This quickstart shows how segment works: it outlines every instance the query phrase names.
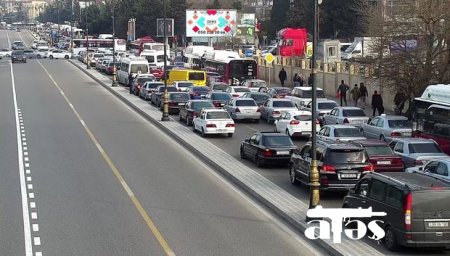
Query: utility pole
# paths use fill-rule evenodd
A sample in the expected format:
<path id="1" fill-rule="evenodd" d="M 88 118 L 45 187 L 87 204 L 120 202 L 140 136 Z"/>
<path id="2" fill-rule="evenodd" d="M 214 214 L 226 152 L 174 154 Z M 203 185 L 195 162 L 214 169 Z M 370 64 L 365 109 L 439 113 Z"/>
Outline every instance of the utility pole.
<path id="1" fill-rule="evenodd" d="M 164 52 L 163 56 L 164 62 L 164 78 L 163 76 L 164 82 L 164 86 L 165 90 L 164 91 L 163 104 L 164 104 L 163 108 L 163 112 L 161 120 L 164 121 L 168 121 L 170 120 L 168 110 L 168 101 L 167 80 L 167 53 L 166 55 L 167 49 L 167 44 L 166 46 L 167 38 L 167 26 L 166 21 L 167 23 L 166 16 L 166 0 L 163 0 L 163 18 L 164 28 L 163 30 L 164 44 L 163 48 Z"/>

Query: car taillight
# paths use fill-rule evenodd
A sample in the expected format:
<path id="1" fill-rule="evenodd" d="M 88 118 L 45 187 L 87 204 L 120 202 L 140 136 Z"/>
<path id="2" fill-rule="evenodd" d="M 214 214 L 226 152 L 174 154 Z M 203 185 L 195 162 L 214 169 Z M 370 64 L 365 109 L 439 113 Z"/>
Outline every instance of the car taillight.
<path id="1" fill-rule="evenodd" d="M 300 122 L 297 120 L 292 120 L 291 122 L 290 120 L 290 125 L 298 125 Z"/>
<path id="2" fill-rule="evenodd" d="M 320 184 L 324 186 L 328 186 L 329 185 L 329 181 L 327 176 L 321 176 L 320 180 Z"/>
<path id="3" fill-rule="evenodd" d="M 412 193 L 408 193 L 406 196 L 405 202 L 404 205 L 404 212 L 405 218 L 404 220 L 405 228 L 407 231 L 411 231 L 411 226 L 412 220 L 411 222 L 412 208 Z"/>
<path id="4" fill-rule="evenodd" d="M 214 101 L 213 104 L 215 107 L 221 107 L 221 103 L 217 101 Z"/>
<path id="5" fill-rule="evenodd" d="M 214 124 L 206 124 L 206 127 L 209 128 L 214 128 L 217 126 Z"/>
<path id="6" fill-rule="evenodd" d="M 423 165 L 423 164 L 422 160 L 414 160 L 414 163 L 417 167 L 419 165 Z"/>
<path id="7" fill-rule="evenodd" d="M 317 119 L 315 119 L 315 123 L 318 124 L 320 124 L 320 121 Z"/>
<path id="8" fill-rule="evenodd" d="M 391 163 L 394 165 L 402 165 L 403 167 L 403 162 L 401 158 L 396 158 L 392 159 Z"/>
<path id="9" fill-rule="evenodd" d="M 235 127 L 235 124 L 231 123 L 227 124 L 226 123 L 226 127 Z"/>
<path id="10" fill-rule="evenodd" d="M 399 132 L 393 132 L 389 135 L 391 135 L 391 137 L 396 137 L 401 136 L 401 133 Z"/>
<path id="11" fill-rule="evenodd" d="M 346 117 L 343 121 L 344 124 L 348 124 L 349 122 L 349 121 Z"/>
<path id="12" fill-rule="evenodd" d="M 336 171 L 335 167 L 331 165 L 324 164 L 321 169 L 323 172 L 330 172 L 335 173 Z"/>
<path id="13" fill-rule="evenodd" d="M 368 164 L 370 165 L 367 165 L 363 167 L 363 171 L 374 171 L 374 166 L 372 164 Z"/>
<path id="14" fill-rule="evenodd" d="M 256 112 L 260 112 L 260 108 L 258 107 L 256 111 Z"/>
<path id="15" fill-rule="evenodd" d="M 177 103 L 175 102 L 170 101 L 169 104 L 171 106 L 177 105 Z"/>
<path id="16" fill-rule="evenodd" d="M 196 113 L 194 112 L 192 112 L 191 115 L 192 117 L 196 117 Z"/>
<path id="17" fill-rule="evenodd" d="M 271 157 L 273 154 L 271 150 L 269 149 L 265 149 L 263 152 L 263 156 L 267 157 Z"/>
<path id="18" fill-rule="evenodd" d="M 238 94 L 232 94 L 232 97 L 240 97 L 240 95 Z"/>
<path id="19" fill-rule="evenodd" d="M 276 111 L 272 111 L 272 115 L 277 115 L 281 114 L 280 111 L 274 110 Z"/>
<path id="20" fill-rule="evenodd" d="M 239 108 L 237 108 L 236 107 L 235 112 L 241 112 Z"/>

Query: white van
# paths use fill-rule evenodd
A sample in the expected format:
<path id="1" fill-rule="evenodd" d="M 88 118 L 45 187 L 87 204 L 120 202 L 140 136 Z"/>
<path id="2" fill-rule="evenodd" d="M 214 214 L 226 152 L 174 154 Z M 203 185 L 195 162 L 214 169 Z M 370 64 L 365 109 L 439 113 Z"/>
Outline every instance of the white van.
<path id="1" fill-rule="evenodd" d="M 45 41 L 38 41 L 36 44 L 36 49 L 40 51 L 47 51 L 49 50 L 49 46 L 47 42 Z"/>
<path id="2" fill-rule="evenodd" d="M 124 58 L 120 60 L 119 65 L 119 69 L 117 73 L 119 83 L 126 85 L 128 84 L 128 80 L 129 74 L 131 74 L 135 75 L 139 73 L 144 74 L 149 74 L 149 68 L 148 61 L 144 58 L 136 58 L 132 59 L 128 58 Z"/>
<path id="3" fill-rule="evenodd" d="M 147 59 L 148 63 L 152 66 L 163 67 L 164 63 L 164 51 L 157 51 L 149 50 L 145 50 L 141 52 L 140 57 Z M 170 64 L 168 55 L 166 58 L 166 62 L 168 66 Z"/>

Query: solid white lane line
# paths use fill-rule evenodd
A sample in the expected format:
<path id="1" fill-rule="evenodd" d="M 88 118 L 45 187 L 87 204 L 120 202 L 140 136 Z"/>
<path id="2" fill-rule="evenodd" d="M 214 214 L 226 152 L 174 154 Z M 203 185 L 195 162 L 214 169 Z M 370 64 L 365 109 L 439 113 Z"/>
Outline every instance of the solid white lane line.
<path id="1" fill-rule="evenodd" d="M 25 138 L 21 138 L 20 128 L 20 124 L 24 124 L 22 120 L 19 124 L 19 110 L 17 101 L 17 97 L 15 85 L 14 73 L 12 63 L 10 60 L 10 69 L 12 85 L 13 99 L 14 108 L 16 124 L 17 148 L 18 152 L 18 156 L 19 174 L 21 191 L 22 207 L 22 214 L 24 225 L 24 230 L 25 256 L 33 256 L 33 251 L 31 237 L 31 231 L 29 215 L 28 201 L 26 188 L 23 157 L 22 159 L 23 150 L 22 145 L 23 145 L 22 140 L 24 141 Z M 8 45 L 12 45 L 11 44 L 8 32 L 7 33 Z"/>

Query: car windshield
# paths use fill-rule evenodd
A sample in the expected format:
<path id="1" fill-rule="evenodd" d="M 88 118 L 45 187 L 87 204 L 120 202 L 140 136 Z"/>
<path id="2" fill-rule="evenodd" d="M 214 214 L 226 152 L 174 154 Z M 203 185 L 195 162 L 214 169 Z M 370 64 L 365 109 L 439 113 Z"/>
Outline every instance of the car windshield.
<path id="1" fill-rule="evenodd" d="M 193 87 L 193 90 L 196 91 L 209 91 L 209 88 L 205 86 L 199 86 L 197 87 Z"/>
<path id="2" fill-rule="evenodd" d="M 303 90 L 301 96 L 302 94 L 302 98 L 312 98 L 312 90 Z M 317 90 L 317 98 L 326 98 L 326 97 L 323 90 Z"/>
<path id="3" fill-rule="evenodd" d="M 206 119 L 230 119 L 230 118 L 227 112 L 208 112 L 206 116 Z"/>
<path id="4" fill-rule="evenodd" d="M 214 100 L 227 100 L 231 99 L 231 96 L 229 94 L 225 93 L 214 93 L 212 94 L 211 95 L 211 99 Z"/>
<path id="5" fill-rule="evenodd" d="M 289 136 L 264 136 L 263 139 L 263 145 L 269 147 L 286 147 L 293 146 L 293 143 Z"/>
<path id="6" fill-rule="evenodd" d="M 335 137 L 363 137 L 362 133 L 360 132 L 358 128 L 337 128 L 339 129 L 335 129 Z"/>
<path id="7" fill-rule="evenodd" d="M 429 143 L 412 143 L 408 145 L 409 151 L 411 153 L 442 153 L 441 149 L 439 148 L 437 144 L 431 142 Z"/>
<path id="8" fill-rule="evenodd" d="M 395 155 L 389 146 L 364 146 L 365 149 L 367 154 L 370 156 L 383 155 Z"/>
<path id="9" fill-rule="evenodd" d="M 247 88 L 234 88 L 234 92 L 248 92 L 251 91 Z"/>
<path id="10" fill-rule="evenodd" d="M 148 73 L 149 68 L 147 64 L 131 64 L 131 67 L 130 72 L 133 73 L 140 73 L 138 72 L 144 73 Z"/>
<path id="11" fill-rule="evenodd" d="M 236 102 L 236 106 L 256 106 L 256 104 L 254 100 L 248 100 L 240 99 L 242 100 L 237 100 Z"/>
<path id="12" fill-rule="evenodd" d="M 182 88 L 193 86 L 193 84 L 191 83 L 178 83 L 178 87 L 184 87 Z"/>
<path id="13" fill-rule="evenodd" d="M 310 115 L 296 115 L 293 117 L 295 120 L 304 121 L 310 121 L 312 120 L 312 116 Z"/>
<path id="14" fill-rule="evenodd" d="M 210 108 L 214 107 L 211 102 L 203 101 L 201 102 L 196 102 L 192 103 L 192 109 L 197 110 L 195 111 L 200 110 L 204 108 Z"/>
<path id="15" fill-rule="evenodd" d="M 338 106 L 338 104 L 330 102 L 324 102 L 322 103 L 318 103 L 318 109 L 332 109 Z"/>
<path id="16" fill-rule="evenodd" d="M 188 101 L 190 98 L 188 94 L 186 93 L 171 93 L 169 97 L 170 100 L 179 101 Z"/>
<path id="17" fill-rule="evenodd" d="M 258 94 L 251 94 L 251 96 L 250 97 L 254 99 L 256 101 L 264 101 L 268 99 L 269 97 L 268 95 Z"/>
<path id="18" fill-rule="evenodd" d="M 156 80 L 152 77 L 141 77 L 143 78 L 138 78 L 136 82 L 140 84 L 142 84 L 148 81 L 152 81 Z"/>
<path id="19" fill-rule="evenodd" d="M 273 107 L 294 107 L 293 103 L 290 101 L 274 101 L 273 103 Z"/>
<path id="20" fill-rule="evenodd" d="M 330 150 L 330 151 L 327 155 L 327 162 L 334 164 L 340 164 L 359 163 L 364 163 L 367 161 L 366 156 L 363 150 L 344 150 L 340 149 L 338 150 Z"/>
<path id="21" fill-rule="evenodd" d="M 347 110 L 343 110 L 343 116 L 346 117 L 355 117 L 366 116 L 366 115 L 362 109 L 345 109 Z"/>
<path id="22" fill-rule="evenodd" d="M 408 120 L 388 120 L 388 124 L 390 128 L 412 128 L 412 122 Z"/>

